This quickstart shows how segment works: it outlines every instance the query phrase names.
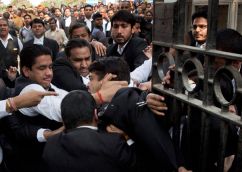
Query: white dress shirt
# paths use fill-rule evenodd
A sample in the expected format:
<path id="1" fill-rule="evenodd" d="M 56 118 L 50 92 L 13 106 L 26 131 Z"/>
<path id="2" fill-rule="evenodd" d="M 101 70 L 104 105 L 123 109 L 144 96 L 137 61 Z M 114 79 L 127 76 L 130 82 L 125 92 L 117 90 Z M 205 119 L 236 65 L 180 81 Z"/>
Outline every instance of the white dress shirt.
<path id="1" fill-rule="evenodd" d="M 148 81 L 148 77 L 151 75 L 152 63 L 152 58 L 149 59 L 144 61 L 144 62 L 141 66 L 137 67 L 134 71 L 130 73 L 131 77 L 132 80 L 137 81 L 140 83 Z"/>
<path id="2" fill-rule="evenodd" d="M 92 18 L 88 19 L 85 17 L 84 22 L 85 20 L 86 26 L 90 29 L 88 30 L 92 31 Z"/>
<path id="3" fill-rule="evenodd" d="M 54 120 L 58 122 L 62 122 L 60 107 L 61 102 L 64 97 L 68 94 L 68 92 L 64 90 L 58 88 L 52 84 L 51 83 L 51 88 L 55 90 L 56 93 L 58 93 L 58 96 L 45 96 L 37 106 L 26 108 L 19 109 L 19 111 L 23 114 L 27 116 L 36 116 L 40 114 L 50 119 L 50 120 Z M 20 94 L 22 94 L 31 90 L 42 91 L 46 91 L 43 87 L 38 84 L 30 84 L 23 89 Z"/>
<path id="4" fill-rule="evenodd" d="M 121 47 L 118 43 L 117 51 L 121 56 L 123 52 L 129 41 L 128 41 Z"/>
<path id="5" fill-rule="evenodd" d="M 71 23 L 71 16 L 67 17 L 65 19 L 65 27 L 70 27 Z"/>
<path id="6" fill-rule="evenodd" d="M 54 89 L 57 94 L 58 92 L 58 96 L 45 96 L 37 106 L 32 107 L 28 108 L 23 108 L 18 110 L 24 115 L 29 116 L 36 116 L 40 114 L 50 119 L 50 120 L 54 120 L 58 122 L 62 122 L 60 105 L 61 105 L 62 100 L 68 93 L 67 91 L 60 89 L 55 86 L 51 84 L 51 88 Z M 20 94 L 31 91 L 32 90 L 41 91 L 45 91 L 45 89 L 41 86 L 37 84 L 30 84 L 23 89 Z M 44 136 L 44 131 L 49 129 L 45 129 L 41 128 L 42 129 L 39 129 L 36 136 L 38 141 L 41 142 L 45 142 L 46 140 Z"/>
<path id="7" fill-rule="evenodd" d="M 6 112 L 6 100 L 1 100 L 0 103 L 0 119 L 6 116 L 11 115 L 11 113 Z"/>
<path id="8" fill-rule="evenodd" d="M 87 86 L 90 81 L 89 76 L 88 74 L 86 77 L 81 76 L 84 84 Z"/>
<path id="9" fill-rule="evenodd" d="M 1 37 L 0 40 L 1 42 L 5 48 L 7 48 L 8 42 L 9 39 L 13 40 L 13 38 L 9 33 L 6 39 L 7 40 L 3 40 Z M 17 38 L 18 42 L 19 50 L 21 51 L 23 49 L 23 45 L 21 41 L 20 42 L 19 38 Z"/>
<path id="10" fill-rule="evenodd" d="M 45 45 L 44 44 L 44 36 L 40 37 L 42 38 L 36 38 L 34 35 L 34 43 L 33 44 Z"/>

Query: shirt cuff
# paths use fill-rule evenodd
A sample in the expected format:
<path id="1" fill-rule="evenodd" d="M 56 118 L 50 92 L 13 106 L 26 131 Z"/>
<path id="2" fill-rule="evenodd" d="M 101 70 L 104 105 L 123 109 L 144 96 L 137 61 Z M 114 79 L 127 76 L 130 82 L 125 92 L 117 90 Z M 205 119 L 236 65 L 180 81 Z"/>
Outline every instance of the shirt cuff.
<path id="1" fill-rule="evenodd" d="M 135 142 L 131 139 L 129 139 L 126 141 L 129 146 L 130 146 Z"/>
<path id="2" fill-rule="evenodd" d="M 37 133 L 37 140 L 40 142 L 46 142 L 47 141 L 45 137 L 44 136 L 44 131 L 48 130 L 50 129 L 44 129 L 42 128 L 38 130 Z"/>

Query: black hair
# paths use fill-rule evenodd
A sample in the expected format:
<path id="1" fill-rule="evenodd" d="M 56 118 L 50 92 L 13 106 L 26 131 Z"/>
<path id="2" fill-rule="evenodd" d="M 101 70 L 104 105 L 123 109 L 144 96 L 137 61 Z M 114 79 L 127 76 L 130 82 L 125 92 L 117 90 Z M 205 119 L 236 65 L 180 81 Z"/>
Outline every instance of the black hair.
<path id="1" fill-rule="evenodd" d="M 91 95 L 91 94 L 86 91 L 76 90 L 75 90 L 66 95 L 62 101 L 61 106 L 61 114 L 66 131 L 67 130 L 73 129 L 79 126 L 84 124 L 88 124 L 92 123 L 95 111 L 96 105 L 95 101 Z"/>
<path id="2" fill-rule="evenodd" d="M 4 12 L 3 14 L 3 18 L 7 20 L 10 18 L 10 14 L 8 12 Z"/>
<path id="3" fill-rule="evenodd" d="M 117 75 L 117 77 L 113 79 L 121 81 L 124 80 L 128 82 L 129 84 L 130 80 L 130 72 L 129 67 L 126 61 L 123 59 L 119 57 L 113 56 L 111 56 L 109 57 L 95 61 L 89 66 L 89 72 L 93 72 L 97 75 L 99 80 L 102 80 L 107 73 L 111 73 Z"/>
<path id="4" fill-rule="evenodd" d="M 142 23 L 144 19 L 143 18 L 143 17 L 136 15 L 135 17 L 134 15 L 135 21 L 135 23 Z"/>
<path id="5" fill-rule="evenodd" d="M 8 20 L 4 18 L 0 18 L 0 20 L 4 21 L 8 24 L 6 25 L 9 26 L 9 24 Z"/>
<path id="6" fill-rule="evenodd" d="M 89 4 L 88 4 L 84 6 L 84 9 L 89 7 L 93 9 L 93 6 Z"/>
<path id="7" fill-rule="evenodd" d="M 57 20 L 57 19 L 53 17 L 52 17 L 48 20 L 49 24 L 51 21 L 54 21 L 56 24 Z"/>
<path id="8" fill-rule="evenodd" d="M 91 32 L 89 28 L 83 23 L 77 23 L 73 25 L 72 25 L 69 30 L 69 34 L 71 39 L 72 37 L 73 31 L 76 29 L 81 28 L 85 28 L 85 29 L 87 32 L 89 36 L 91 36 Z"/>
<path id="9" fill-rule="evenodd" d="M 35 63 L 36 58 L 42 55 L 50 55 L 51 57 L 51 53 L 50 49 L 42 45 L 34 44 L 31 45 L 22 49 L 22 51 L 20 53 L 20 65 L 21 71 L 24 66 L 29 68 L 30 70 L 32 67 Z"/>
<path id="10" fill-rule="evenodd" d="M 234 53 L 242 54 L 242 35 L 238 32 L 236 30 L 230 29 L 223 29 L 217 33 L 216 40 L 216 49 L 223 51 Z"/>
<path id="11" fill-rule="evenodd" d="M 92 19 L 95 20 L 98 18 L 102 18 L 102 15 L 98 12 L 94 14 L 93 13 Z"/>
<path id="12" fill-rule="evenodd" d="M 129 12 L 129 11 L 124 10 L 120 10 L 115 14 L 114 14 L 111 20 L 111 24 L 113 27 L 113 22 L 116 21 L 121 21 L 126 22 L 130 24 L 131 24 L 131 26 L 132 28 L 135 24 L 135 20 L 134 15 Z"/>
<path id="13" fill-rule="evenodd" d="M 193 22 L 196 18 L 200 18 L 201 17 L 207 19 L 207 10 L 203 10 L 195 12 L 192 16 L 192 24 Z"/>
<path id="14" fill-rule="evenodd" d="M 32 19 L 31 15 L 27 14 L 26 13 L 23 17 L 23 18 L 28 17 L 31 19 Z"/>
<path id="15" fill-rule="evenodd" d="M 72 49 L 76 48 L 80 48 L 87 47 L 89 48 L 91 55 L 92 53 L 92 49 L 90 44 L 86 40 L 78 38 L 74 38 L 74 39 L 69 40 L 65 47 L 65 53 L 67 57 L 70 57 L 71 53 L 70 53 Z"/>
<path id="16" fill-rule="evenodd" d="M 31 28 L 33 25 L 34 24 L 42 24 L 43 26 L 44 27 L 45 27 L 45 23 L 40 19 L 36 18 L 35 19 L 34 18 L 30 24 Z"/>

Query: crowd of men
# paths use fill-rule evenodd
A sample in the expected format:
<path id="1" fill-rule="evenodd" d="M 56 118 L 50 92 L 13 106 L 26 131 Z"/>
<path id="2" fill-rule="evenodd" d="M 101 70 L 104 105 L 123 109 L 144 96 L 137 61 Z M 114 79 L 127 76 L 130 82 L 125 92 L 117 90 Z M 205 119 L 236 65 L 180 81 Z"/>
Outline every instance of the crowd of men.
<path id="1" fill-rule="evenodd" d="M 151 88 L 152 48 L 151 44 L 152 40 L 153 8 L 149 3 L 133 4 L 128 1 L 122 1 L 118 4 L 104 5 L 100 2 L 97 6 L 86 5 L 82 7 L 75 6 L 71 7 L 63 5 L 57 9 L 52 3 L 50 8 L 41 6 L 31 9 L 24 8 L 19 9 L 9 6 L 0 19 L 0 100 L 0 122 L 1 132 L 0 143 L 3 157 L 0 170 L 14 172 L 48 171 L 52 172 L 99 171 L 173 171 L 186 172 L 190 170 L 197 171 L 200 167 L 198 157 L 200 144 L 197 117 L 195 117 L 191 134 L 194 142 L 188 155 L 186 142 L 182 140 L 179 149 L 175 149 L 169 133 L 170 126 L 166 123 L 167 117 L 163 117 L 167 109 L 165 97 L 148 92 Z M 193 46 L 205 48 L 207 37 L 207 11 L 199 11 L 192 15 L 192 31 L 185 34 L 184 43 Z M 242 54 L 242 37 L 236 30 L 226 29 L 218 33 L 216 43 L 218 50 Z M 236 151 L 237 135 L 238 127 L 231 125 L 229 132 L 229 140 L 227 144 L 226 155 L 225 171 L 233 168 L 233 162 Z M 215 152 L 209 160 L 208 171 L 216 171 L 218 159 L 216 151 L 219 143 L 215 140 L 210 149 Z M 214 69 L 230 63 L 239 71 L 241 63 L 237 61 L 226 61 L 222 58 L 215 57 Z M 163 82 L 171 87 L 172 80 L 169 70 L 164 72 L 165 76 Z M 217 133 L 216 120 L 213 119 L 211 133 Z M 237 105 L 230 105 L 230 111 L 236 113 Z M 181 138 L 186 138 L 186 122 L 184 122 L 184 131 Z M 204 56 L 197 54 L 197 58 L 204 64 Z M 233 93 L 225 92 L 229 99 Z M 169 54 L 175 56 L 170 48 Z M 225 84 L 223 90 L 228 90 Z M 197 113 L 196 109 L 191 111 Z"/>

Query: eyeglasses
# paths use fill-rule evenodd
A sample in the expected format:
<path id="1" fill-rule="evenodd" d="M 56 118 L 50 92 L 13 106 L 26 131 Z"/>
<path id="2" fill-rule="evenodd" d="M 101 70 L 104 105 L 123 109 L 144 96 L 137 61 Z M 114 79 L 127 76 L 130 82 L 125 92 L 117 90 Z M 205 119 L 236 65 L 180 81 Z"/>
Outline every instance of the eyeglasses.
<path id="1" fill-rule="evenodd" d="M 207 25 L 192 25 L 192 29 L 196 30 L 198 28 L 202 30 L 207 29 Z"/>

